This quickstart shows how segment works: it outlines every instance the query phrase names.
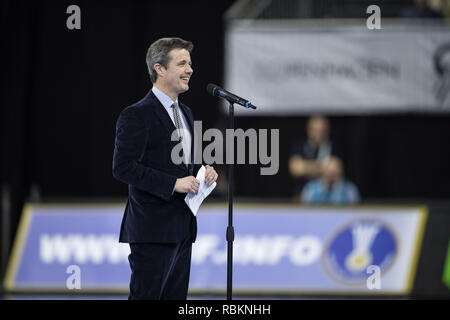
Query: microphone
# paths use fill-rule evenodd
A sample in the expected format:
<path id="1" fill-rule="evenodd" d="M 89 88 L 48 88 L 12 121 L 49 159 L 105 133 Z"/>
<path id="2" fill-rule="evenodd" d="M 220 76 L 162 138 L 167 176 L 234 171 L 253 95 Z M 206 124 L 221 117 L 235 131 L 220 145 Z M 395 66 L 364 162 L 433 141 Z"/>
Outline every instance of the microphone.
<path id="1" fill-rule="evenodd" d="M 207 85 L 207 92 L 212 95 L 221 98 L 228 100 L 231 103 L 235 103 L 245 107 L 248 108 L 256 109 L 256 106 L 252 105 L 250 101 L 244 99 L 229 92 L 216 85 L 210 83 L 210 84 Z"/>

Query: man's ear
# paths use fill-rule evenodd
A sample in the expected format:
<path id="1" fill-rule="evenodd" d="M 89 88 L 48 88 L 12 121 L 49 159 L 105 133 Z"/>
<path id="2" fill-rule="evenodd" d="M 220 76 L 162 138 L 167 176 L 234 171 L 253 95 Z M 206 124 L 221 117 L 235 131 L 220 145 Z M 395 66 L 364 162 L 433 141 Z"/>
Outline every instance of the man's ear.
<path id="1" fill-rule="evenodd" d="M 164 66 L 158 63 L 155 63 L 157 64 L 153 64 L 155 65 L 153 66 L 155 70 L 160 77 L 164 75 L 164 71 L 166 70 Z"/>

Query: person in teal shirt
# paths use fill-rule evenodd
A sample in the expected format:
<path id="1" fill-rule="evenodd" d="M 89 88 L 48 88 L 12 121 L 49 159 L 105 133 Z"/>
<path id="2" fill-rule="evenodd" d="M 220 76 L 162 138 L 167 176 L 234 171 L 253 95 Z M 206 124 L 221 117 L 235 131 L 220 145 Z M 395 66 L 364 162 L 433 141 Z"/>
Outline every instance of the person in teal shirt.
<path id="1" fill-rule="evenodd" d="M 301 202 L 305 204 L 354 204 L 359 203 L 360 199 L 359 191 L 355 184 L 345 178 L 343 165 L 341 160 L 335 156 L 331 156 L 325 161 L 321 177 L 308 182 L 302 190 L 301 198 Z"/>

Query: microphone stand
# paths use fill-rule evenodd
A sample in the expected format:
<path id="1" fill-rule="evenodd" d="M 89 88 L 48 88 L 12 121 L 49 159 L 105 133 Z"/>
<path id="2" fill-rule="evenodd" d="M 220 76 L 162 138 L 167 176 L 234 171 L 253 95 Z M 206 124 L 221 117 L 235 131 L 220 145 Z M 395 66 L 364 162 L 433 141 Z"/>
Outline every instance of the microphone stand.
<path id="1" fill-rule="evenodd" d="M 233 254 L 234 229 L 233 226 L 233 176 L 234 158 L 231 162 L 227 164 L 228 168 L 228 226 L 226 231 L 227 249 L 227 300 L 232 300 L 232 276 Z M 228 129 L 234 129 L 234 106 L 231 101 L 229 106 L 228 125 Z M 234 142 L 232 145 L 234 148 Z M 234 149 L 232 154 L 234 155 Z"/>

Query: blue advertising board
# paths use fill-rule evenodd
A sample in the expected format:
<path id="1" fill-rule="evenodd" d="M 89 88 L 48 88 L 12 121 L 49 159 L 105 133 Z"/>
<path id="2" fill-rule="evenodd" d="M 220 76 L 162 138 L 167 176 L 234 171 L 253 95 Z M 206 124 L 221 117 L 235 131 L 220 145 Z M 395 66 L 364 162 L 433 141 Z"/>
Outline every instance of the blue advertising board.
<path id="1" fill-rule="evenodd" d="M 233 266 L 233 280 L 234 292 L 251 293 L 304 293 L 327 294 L 351 293 L 358 294 L 407 294 L 411 291 L 427 215 L 426 207 L 380 206 L 325 207 L 307 207 L 296 205 L 274 204 L 235 204 L 234 209 L 234 223 L 236 235 L 234 243 Z M 5 279 L 5 289 L 12 291 L 65 291 L 73 289 L 69 282 L 74 271 L 78 269 L 80 283 L 79 290 L 101 292 L 127 292 L 130 276 L 128 261 L 129 245 L 117 242 L 124 205 L 101 204 L 95 205 L 27 204 L 24 210 Z M 193 248 L 190 284 L 190 293 L 225 293 L 227 255 L 225 233 L 227 222 L 227 205 L 203 205 L 197 214 L 198 236 Z"/>

